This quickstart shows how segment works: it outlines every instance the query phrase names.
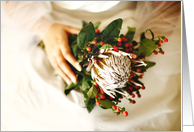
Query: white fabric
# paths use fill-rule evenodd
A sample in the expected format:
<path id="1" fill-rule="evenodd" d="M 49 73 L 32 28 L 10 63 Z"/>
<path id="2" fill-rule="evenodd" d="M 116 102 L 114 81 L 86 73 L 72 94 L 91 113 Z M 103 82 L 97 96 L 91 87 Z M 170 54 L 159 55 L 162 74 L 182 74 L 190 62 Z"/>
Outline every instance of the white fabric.
<path id="1" fill-rule="evenodd" d="M 112 7 L 102 11 L 99 4 L 95 4 L 101 10 L 93 12 L 88 10 L 90 5 L 82 7 L 70 8 L 74 6 L 75 2 L 68 2 L 68 9 L 64 1 L 64 5 L 57 2 L 26 2 L 22 3 L 10 2 L 9 4 L 16 6 L 8 6 L 2 4 L 3 8 L 1 8 L 2 20 L 1 26 L 2 30 L 2 35 L 1 48 L 2 48 L 1 67 L 1 130 L 36 130 L 55 131 L 59 130 L 63 131 L 74 130 L 95 130 L 99 131 L 106 130 L 120 131 L 124 130 L 129 131 L 137 131 L 181 130 L 181 45 L 180 6 L 180 2 L 152 2 L 148 1 L 140 2 L 131 2 L 123 1 Z M 149 28 L 154 32 L 156 36 L 161 35 L 165 35 L 170 41 L 161 45 L 166 55 L 152 55 L 146 60 L 155 61 L 157 65 L 149 69 L 144 75 L 142 81 L 145 85 L 146 89 L 140 91 L 142 98 L 135 98 L 137 104 L 130 104 L 124 99 L 120 106 L 125 106 L 130 116 L 124 117 L 123 115 L 117 116 L 110 110 L 104 110 L 96 106 L 92 112 L 88 113 L 86 109 L 82 107 L 83 105 L 83 98 L 82 94 L 73 91 L 67 96 L 64 95 L 64 83 L 60 77 L 55 77 L 55 73 L 42 49 L 36 46 L 53 22 L 57 22 L 69 25 L 77 28 L 81 28 L 81 20 L 96 22 L 101 21 L 102 23 L 99 28 L 101 30 L 109 23 L 116 18 L 120 18 L 124 19 L 121 33 L 126 33 L 127 26 L 136 27 L 135 40 L 139 41 L 139 34 Z M 36 22 L 42 19 L 46 20 L 39 26 Z M 16 10 L 10 12 L 11 7 Z M 18 9 L 16 5 L 22 5 Z M 28 9 L 23 12 L 22 9 Z M 83 2 L 85 6 L 87 2 Z M 11 15 L 13 13 L 18 15 Z M 37 10 L 35 7 L 39 7 Z"/>
<path id="2" fill-rule="evenodd" d="M 71 10 L 83 10 L 91 12 L 100 12 L 105 11 L 109 9 L 119 3 L 119 1 L 53 1 L 53 3 L 60 7 Z"/>

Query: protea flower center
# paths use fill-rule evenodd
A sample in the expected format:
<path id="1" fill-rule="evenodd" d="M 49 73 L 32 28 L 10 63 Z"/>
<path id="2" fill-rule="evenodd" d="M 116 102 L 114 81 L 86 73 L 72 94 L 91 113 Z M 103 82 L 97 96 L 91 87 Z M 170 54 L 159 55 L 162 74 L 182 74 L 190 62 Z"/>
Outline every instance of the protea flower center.
<path id="1" fill-rule="evenodd" d="M 89 71 L 91 70 L 91 74 L 93 79 L 97 82 L 100 87 L 105 93 L 114 98 L 115 92 L 117 92 L 125 96 L 128 96 L 128 94 L 123 88 L 127 86 L 127 84 L 129 81 L 131 70 L 131 65 L 133 61 L 132 58 L 136 58 L 137 57 L 135 54 L 129 53 L 124 52 L 120 50 L 116 51 L 113 51 L 113 48 L 109 48 L 111 49 L 101 49 L 97 55 L 93 55 L 89 60 L 89 64 L 86 70 Z M 120 91 L 117 90 L 119 87 Z M 143 61 L 139 62 L 140 63 Z"/>
<path id="2" fill-rule="evenodd" d="M 125 56 L 121 54 L 115 54 L 109 53 L 106 58 L 96 58 L 96 63 L 94 63 L 94 67 L 92 69 L 92 78 L 96 80 L 101 87 L 105 87 L 106 89 L 110 89 L 121 88 L 125 87 L 127 83 L 129 80 L 131 69 L 131 62 L 128 56 Z M 105 51 L 104 56 L 106 53 Z"/>

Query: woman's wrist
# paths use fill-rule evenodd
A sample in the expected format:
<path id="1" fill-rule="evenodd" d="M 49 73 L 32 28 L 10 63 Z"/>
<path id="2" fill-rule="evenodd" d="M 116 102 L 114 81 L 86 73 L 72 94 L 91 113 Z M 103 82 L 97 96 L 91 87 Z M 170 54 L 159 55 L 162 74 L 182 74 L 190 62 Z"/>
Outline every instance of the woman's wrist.
<path id="1" fill-rule="evenodd" d="M 36 24 L 34 30 L 35 28 L 35 33 L 41 38 L 43 39 L 47 33 L 49 29 L 54 23 L 54 21 L 52 21 L 44 17 L 43 17 L 39 19 Z"/>

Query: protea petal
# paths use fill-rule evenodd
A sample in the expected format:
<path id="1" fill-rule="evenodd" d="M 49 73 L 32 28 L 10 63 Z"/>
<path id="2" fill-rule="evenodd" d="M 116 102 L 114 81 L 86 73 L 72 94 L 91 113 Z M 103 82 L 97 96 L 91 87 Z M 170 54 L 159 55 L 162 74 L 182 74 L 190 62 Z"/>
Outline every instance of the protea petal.
<path id="1" fill-rule="evenodd" d="M 130 73 L 136 71 L 132 71 L 131 69 L 132 61 L 134 66 L 135 65 L 141 66 L 141 65 L 145 66 L 146 64 L 141 60 L 134 60 L 135 57 L 136 59 L 136 55 L 132 53 L 127 53 L 119 50 L 118 52 L 114 51 L 111 49 L 104 49 L 100 50 L 98 55 L 92 56 L 91 59 L 90 63 L 92 63 L 92 64 L 87 65 L 91 67 L 86 69 L 91 69 L 91 74 L 93 79 L 96 80 L 96 81 L 100 87 L 101 91 L 102 90 L 108 95 L 114 98 L 116 95 L 115 91 L 116 92 L 128 98 L 130 96 L 128 92 L 123 89 L 123 88 L 127 86 L 127 83 L 129 83 Z M 140 86 L 142 85 L 135 82 L 130 82 L 138 86 Z M 119 89 L 121 90 L 116 90 Z"/>

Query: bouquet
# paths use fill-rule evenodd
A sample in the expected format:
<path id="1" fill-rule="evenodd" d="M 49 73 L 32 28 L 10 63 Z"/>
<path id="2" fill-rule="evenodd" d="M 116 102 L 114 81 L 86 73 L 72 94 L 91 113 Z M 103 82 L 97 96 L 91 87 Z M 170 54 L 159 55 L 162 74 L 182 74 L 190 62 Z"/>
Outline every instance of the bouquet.
<path id="1" fill-rule="evenodd" d="M 154 37 L 154 33 L 149 29 L 148 29 L 140 34 L 140 42 L 137 42 L 133 39 L 136 29 L 132 27 L 128 27 L 127 26 L 128 30 L 126 34 L 120 34 L 121 29 L 123 20 L 119 18 L 113 21 L 102 31 L 98 29 L 100 22 L 93 24 L 92 22 L 88 23 L 83 21 L 83 27 L 78 35 L 70 35 L 69 40 L 70 46 L 73 54 L 78 61 L 83 67 L 81 72 L 77 71 L 72 65 L 71 67 L 75 74 L 78 79 L 78 83 L 73 83 L 66 85 L 64 93 L 67 95 L 72 91 L 70 90 L 76 90 L 82 93 L 84 97 L 85 107 L 90 113 L 96 105 L 104 109 L 111 109 L 116 115 L 123 114 L 124 116 L 128 116 L 128 113 L 125 107 L 120 107 L 119 104 L 122 100 L 122 98 L 126 98 L 131 104 L 135 104 L 136 102 L 134 99 L 136 95 L 140 99 L 141 97 L 140 91 L 145 89 L 144 83 L 140 81 L 147 69 L 155 65 L 157 63 L 149 61 L 146 61 L 145 57 L 147 57 L 153 54 L 157 55 L 158 53 L 165 54 L 161 47 L 161 43 L 169 41 L 165 36 L 160 36 Z M 146 33 L 148 32 L 151 33 L 152 38 L 146 38 Z M 40 45 L 45 46 L 41 42 Z"/>

